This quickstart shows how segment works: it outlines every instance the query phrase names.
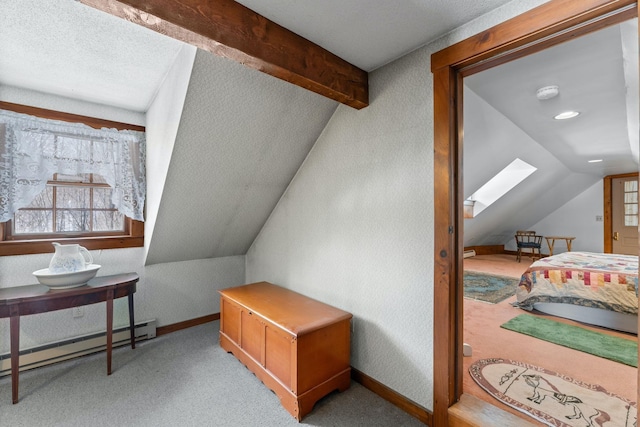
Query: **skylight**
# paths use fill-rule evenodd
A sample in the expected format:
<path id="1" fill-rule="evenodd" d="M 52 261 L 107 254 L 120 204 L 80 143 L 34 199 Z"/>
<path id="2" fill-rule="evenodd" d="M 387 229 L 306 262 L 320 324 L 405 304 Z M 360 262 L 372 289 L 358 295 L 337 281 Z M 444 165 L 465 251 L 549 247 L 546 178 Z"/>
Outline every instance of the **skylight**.
<path id="1" fill-rule="evenodd" d="M 465 203 L 470 202 L 473 206 L 473 218 L 481 212 L 492 204 L 537 170 L 537 168 L 529 164 L 518 158 L 517 158 L 503 169 L 468 198 Z"/>

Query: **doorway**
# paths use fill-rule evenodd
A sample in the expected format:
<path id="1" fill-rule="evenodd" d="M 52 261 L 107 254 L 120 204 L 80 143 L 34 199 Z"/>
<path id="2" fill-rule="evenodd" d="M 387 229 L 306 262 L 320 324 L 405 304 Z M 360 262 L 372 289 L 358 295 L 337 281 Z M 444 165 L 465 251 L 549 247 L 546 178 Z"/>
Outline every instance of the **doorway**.
<path id="1" fill-rule="evenodd" d="M 448 408 L 460 399 L 462 392 L 462 355 L 463 339 L 462 310 L 463 306 L 462 279 L 463 240 L 462 231 L 463 218 L 462 167 L 462 124 L 460 120 L 462 104 L 462 79 L 465 73 L 476 72 L 513 60 L 581 35 L 637 16 L 636 1 L 590 1 L 576 2 L 560 0 L 552 0 L 533 10 L 434 54 L 431 63 L 434 81 L 434 152 L 435 200 L 444 201 L 435 205 L 434 246 L 434 396 L 433 415 L 434 425 L 448 425 Z"/>
<path id="2" fill-rule="evenodd" d="M 572 250 L 582 252 L 603 252 L 603 176 L 609 173 L 621 173 L 637 170 L 630 144 L 628 113 L 629 104 L 638 103 L 638 98 L 627 99 L 625 87 L 637 87 L 636 65 L 625 58 L 624 52 L 637 51 L 637 20 L 633 19 L 589 33 L 516 60 L 464 77 L 463 110 L 463 197 L 485 208 L 464 219 L 463 242 L 466 249 L 486 250 L 498 246 L 494 254 L 478 254 L 463 261 L 466 294 L 467 275 L 480 271 L 491 276 L 509 277 L 514 285 L 535 260 L 526 255 L 517 260 L 514 233 L 518 230 L 534 230 L 544 244 L 543 255 L 551 255 L 554 242 L 548 236 L 564 236 L 555 241 L 555 254 Z M 492 404 L 496 401 L 468 375 L 470 365 L 481 359 L 501 357 L 535 365 L 579 379 L 596 383 L 609 391 L 632 401 L 636 400 L 636 369 L 605 360 L 503 329 L 500 325 L 527 312 L 513 305 L 516 299 L 512 294 L 494 303 L 474 301 L 479 295 L 463 298 L 464 342 L 473 348 L 463 360 L 463 393 Z M 637 253 L 637 215 L 633 215 L 638 192 L 634 191 L 635 177 L 621 177 L 614 180 L 613 190 L 624 190 L 628 216 L 616 215 L 615 203 L 612 216 L 636 225 L 614 227 L 614 242 L 627 242 L 629 247 L 613 253 Z M 554 120 L 555 115 L 572 107 L 582 113 L 571 120 Z M 563 310 L 556 310 L 552 320 L 566 322 Z M 625 237 L 623 230 L 636 231 L 635 237 Z M 538 88 L 549 89 L 544 96 L 537 96 Z M 637 339 L 621 332 L 619 338 Z M 504 409 L 522 417 L 519 411 Z M 532 315 L 546 317 L 536 310 Z M 589 331 L 591 326 L 577 324 Z M 509 169 L 515 163 L 519 163 L 517 168 Z M 596 329 L 595 333 L 610 333 Z"/>
<path id="3" fill-rule="evenodd" d="M 605 230 L 604 237 L 604 252 L 634 255 L 638 255 L 638 173 L 607 176 L 604 180 L 604 204 L 605 208 L 604 223 Z"/>

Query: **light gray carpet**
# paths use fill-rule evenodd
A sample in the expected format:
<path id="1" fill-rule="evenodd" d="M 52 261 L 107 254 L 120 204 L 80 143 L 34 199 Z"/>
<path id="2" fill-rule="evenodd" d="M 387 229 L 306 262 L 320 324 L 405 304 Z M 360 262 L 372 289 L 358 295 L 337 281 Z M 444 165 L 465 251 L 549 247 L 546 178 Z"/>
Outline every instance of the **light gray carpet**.
<path id="1" fill-rule="evenodd" d="M 135 350 L 123 346 L 113 351 L 113 374 L 106 376 L 106 356 L 104 352 L 20 373 L 20 403 L 11 405 L 11 384 L 9 375 L 0 379 L 0 426 L 14 426 L 263 426 L 421 426 L 420 422 L 357 383 L 352 382 L 350 389 L 342 393 L 333 393 L 318 402 L 311 413 L 299 423 L 280 405 L 278 398 L 232 355 L 221 349 L 218 344 L 219 321 L 215 321 L 138 343 Z"/>

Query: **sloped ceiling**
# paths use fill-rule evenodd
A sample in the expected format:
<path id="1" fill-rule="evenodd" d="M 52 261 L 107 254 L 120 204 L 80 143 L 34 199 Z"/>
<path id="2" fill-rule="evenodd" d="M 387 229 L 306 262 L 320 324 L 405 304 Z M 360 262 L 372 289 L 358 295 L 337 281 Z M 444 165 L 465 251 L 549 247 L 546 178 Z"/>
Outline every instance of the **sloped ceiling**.
<path id="1" fill-rule="evenodd" d="M 0 0 L 0 85 L 26 89 L 144 113 L 149 107 L 162 81 L 183 43 L 95 10 L 72 0 Z"/>
<path id="2" fill-rule="evenodd" d="M 602 176 L 637 171 L 638 165 L 637 148 L 631 150 L 638 140 L 631 142 L 628 130 L 628 115 L 637 126 L 638 116 L 628 112 L 629 101 L 638 102 L 637 83 L 638 79 L 637 36 L 637 20 L 631 20 L 619 25 L 611 26 L 542 51 L 465 78 L 465 85 L 559 159 L 572 171 Z M 549 100 L 538 100 L 535 93 L 539 88 L 556 84 L 559 88 L 559 95 Z M 575 110 L 581 113 L 578 117 L 568 120 L 553 120 L 554 115 L 567 110 Z M 635 58 L 624 58 L 623 45 L 635 40 Z M 632 38 L 622 36 L 621 28 L 631 27 Z M 601 163 L 588 163 L 593 159 L 603 159 Z"/>
<path id="3" fill-rule="evenodd" d="M 534 173 L 474 218 L 465 220 L 464 246 L 499 245 L 511 241 L 516 230 L 530 227 L 606 176 L 638 171 L 638 140 L 636 135 L 638 124 L 637 20 L 632 20 L 559 45 L 465 78 L 464 131 L 464 195 L 466 199 L 517 157 L 537 168 Z M 536 97 L 537 88 L 558 84 L 560 95 L 551 99 L 539 101 Z M 577 118 L 562 121 L 552 119 L 556 114 L 568 110 L 576 110 L 581 113 Z M 600 163 L 588 163 L 594 159 L 602 159 Z M 628 49 L 636 52 L 634 57 L 629 54 Z"/>
<path id="4" fill-rule="evenodd" d="M 267 18 L 319 45 L 340 57 L 366 71 L 371 71 L 396 59 L 420 47 L 450 31 L 486 13 L 507 3 L 512 0 L 419 0 L 401 1 L 379 0 L 323 0 L 319 1 L 263 0 L 239 0 L 238 2 Z"/>
<path id="5" fill-rule="evenodd" d="M 171 157 L 151 236 L 147 236 L 147 264 L 234 255 L 245 253 L 333 113 L 338 104 L 305 90 L 199 50 L 196 57 L 173 150 L 165 155 Z M 0 85 L 61 96 L 143 113 L 148 109 L 182 46 L 180 42 L 90 8 L 72 0 L 0 0 Z M 386 0 L 364 1 L 360 0 L 292 3 L 288 1 L 254 2 L 247 0 L 242 3 L 280 24 L 368 70 L 379 67 L 509 0 L 488 0 L 471 4 L 463 0 L 433 2 L 424 0 L 391 6 Z"/>
<path id="6" fill-rule="evenodd" d="M 309 92 L 205 52 L 198 52 L 182 115 L 167 174 L 146 262 L 151 263 L 244 254 L 336 108 L 336 104 Z M 0 0 L 0 97 L 9 88 L 24 89 L 107 105 L 145 114 L 183 43 L 88 7 L 73 0 Z M 510 0 L 413 0 L 409 2 L 390 2 L 386 0 L 333 0 L 310 2 L 239 0 L 243 4 L 366 70 L 373 70 Z M 598 134 L 582 131 L 569 137 L 543 135 L 550 127 L 521 121 L 529 115 L 514 104 L 522 100 L 530 106 L 537 104 L 532 92 L 541 84 L 561 84 L 561 97 L 554 102 L 566 101 L 570 92 L 584 95 L 604 86 L 604 71 L 591 77 L 591 86 L 574 90 L 554 76 L 532 77 L 534 66 L 546 61 L 539 60 L 514 70 L 503 69 L 504 74 L 483 74 L 469 87 L 491 107 L 509 120 L 551 157 L 546 163 L 559 165 L 550 181 L 567 196 L 603 174 L 627 169 L 637 156 L 637 85 L 627 84 L 627 106 L 628 138 L 618 128 L 596 139 L 609 142 L 605 151 L 601 142 L 593 150 L 588 137 Z M 483 227 L 478 219 L 474 236 L 489 245 L 488 236 L 510 235 L 511 220 L 525 216 L 533 223 L 546 214 L 539 209 L 522 211 L 520 196 L 540 193 L 541 187 L 518 186 L 521 195 L 498 203 Z M 637 76 L 637 29 L 630 29 L 621 46 L 607 50 L 597 40 L 549 59 L 556 65 L 576 52 L 584 55 L 604 50 L 601 67 L 619 61 L 627 66 L 619 75 Z M 594 166 L 589 172 L 573 153 L 557 142 L 570 137 L 582 159 L 593 153 L 614 155 L 617 161 Z M 465 170 L 465 188 L 481 185 L 491 169 L 486 167 L 475 177 Z M 478 165 L 491 164 L 497 158 L 483 157 L 473 157 Z M 624 82 L 609 89 L 609 93 L 624 94 Z M 617 106 L 607 114 L 617 120 L 624 115 Z M 572 84 L 580 79 L 570 74 L 564 80 Z M 560 204 L 559 197 L 545 196 Z M 587 114 L 582 123 L 592 122 Z M 466 138 L 465 151 L 472 142 Z M 584 60 L 571 60 L 578 66 Z"/>
<path id="7" fill-rule="evenodd" d="M 464 93 L 465 112 L 464 181 L 464 197 L 468 197 L 515 159 L 518 158 L 537 168 L 535 172 L 475 217 L 464 221 L 464 246 L 499 245 L 504 244 L 512 239 L 516 229 L 525 229 L 549 215 L 568 201 L 601 179 L 597 174 L 585 174 L 572 171 L 542 145 L 468 88 Z"/>
<path id="8" fill-rule="evenodd" d="M 72 0 L 0 0 L 0 85 L 28 89 L 138 111 L 146 111 L 182 43 Z M 427 43 L 465 23 L 512 0 L 487 0 L 470 2 L 466 0 L 415 0 L 399 3 L 386 0 L 333 0 L 294 2 L 287 0 L 240 0 L 242 4 L 334 53 L 350 63 L 369 71 Z"/>
<path id="9" fill-rule="evenodd" d="M 157 218 L 147 257 L 147 264 L 245 254 L 294 175 L 337 107 L 337 103 L 313 93 L 199 49 L 196 56 Z"/>

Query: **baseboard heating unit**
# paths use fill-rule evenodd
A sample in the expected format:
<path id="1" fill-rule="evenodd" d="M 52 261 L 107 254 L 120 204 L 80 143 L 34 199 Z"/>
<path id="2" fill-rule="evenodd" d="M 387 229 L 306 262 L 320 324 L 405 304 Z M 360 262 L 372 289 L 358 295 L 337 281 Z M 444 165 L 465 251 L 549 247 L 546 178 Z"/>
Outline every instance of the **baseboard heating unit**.
<path id="1" fill-rule="evenodd" d="M 471 257 L 476 256 L 476 254 L 475 250 L 465 250 L 463 254 L 463 258 L 467 258 Z"/>
<path id="2" fill-rule="evenodd" d="M 90 334 L 20 351 L 20 371 L 27 370 L 90 354 L 106 350 L 106 331 L 99 333 Z M 136 342 L 150 339 L 156 337 L 156 319 L 135 324 L 135 338 Z M 112 342 L 113 348 L 130 344 L 130 338 L 129 327 L 113 329 Z M 0 376 L 10 375 L 11 368 L 10 353 L 0 355 Z"/>

